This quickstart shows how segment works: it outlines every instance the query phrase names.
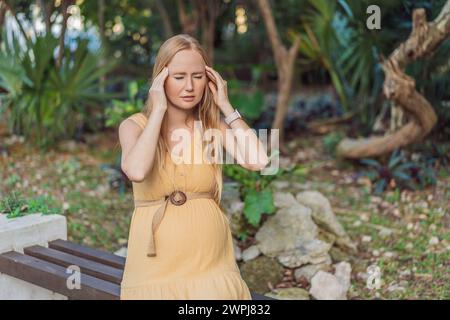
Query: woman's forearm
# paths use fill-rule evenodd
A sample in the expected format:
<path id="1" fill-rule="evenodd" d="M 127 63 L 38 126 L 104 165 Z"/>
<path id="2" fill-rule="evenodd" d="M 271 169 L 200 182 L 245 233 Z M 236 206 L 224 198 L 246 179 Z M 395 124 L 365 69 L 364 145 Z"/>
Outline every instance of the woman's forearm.
<path id="1" fill-rule="evenodd" d="M 142 181 L 152 169 L 155 159 L 156 151 L 162 123 L 165 112 L 165 110 L 158 108 L 154 108 L 149 117 L 146 125 L 143 131 L 137 140 L 137 141 L 124 160 L 127 173 L 137 181 Z"/>
<path id="2" fill-rule="evenodd" d="M 242 155 L 243 159 L 238 158 L 238 162 L 242 162 L 241 161 L 249 166 L 259 170 L 264 168 L 268 164 L 269 160 L 267 154 L 267 152 L 263 144 L 252 129 L 251 129 L 241 117 L 230 124 L 233 134 L 236 139 L 239 152 L 238 154 Z M 224 115 L 226 116 L 233 112 L 234 108 L 230 105 L 225 109 Z"/>

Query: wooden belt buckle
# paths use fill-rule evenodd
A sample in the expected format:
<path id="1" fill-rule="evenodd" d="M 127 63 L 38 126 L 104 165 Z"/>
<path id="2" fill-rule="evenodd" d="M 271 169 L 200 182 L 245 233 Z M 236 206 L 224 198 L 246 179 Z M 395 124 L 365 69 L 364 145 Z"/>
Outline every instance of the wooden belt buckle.
<path id="1" fill-rule="evenodd" d="M 187 198 L 186 194 L 183 192 L 178 190 L 172 192 L 169 197 L 172 204 L 179 206 L 184 204 L 186 202 Z"/>

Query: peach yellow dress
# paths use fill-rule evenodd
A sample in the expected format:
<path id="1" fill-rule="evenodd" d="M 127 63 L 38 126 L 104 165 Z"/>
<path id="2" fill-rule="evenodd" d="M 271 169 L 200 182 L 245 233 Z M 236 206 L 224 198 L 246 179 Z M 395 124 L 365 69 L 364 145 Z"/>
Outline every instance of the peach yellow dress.
<path id="1" fill-rule="evenodd" d="M 154 216 L 161 204 L 146 206 L 135 206 L 130 226 L 126 261 L 121 286 L 120 299 L 194 300 L 251 300 L 250 291 L 243 279 L 235 259 L 231 232 L 228 218 L 212 198 L 187 199 L 182 205 L 175 205 L 169 201 L 165 207 L 164 216 L 153 235 L 151 231 Z M 204 163 L 198 164 L 175 163 L 167 151 L 165 159 L 166 165 L 165 171 L 154 166 L 143 182 L 138 183 L 132 182 L 134 201 L 160 199 L 174 191 L 174 187 L 180 190 L 194 193 L 203 192 L 211 192 L 215 186 L 214 174 L 211 164 Z M 136 113 L 129 117 L 144 130 L 147 119 L 143 113 Z M 147 256 L 150 239 L 154 239 L 156 256 Z M 197 147 L 202 143 L 197 140 L 191 145 Z"/>

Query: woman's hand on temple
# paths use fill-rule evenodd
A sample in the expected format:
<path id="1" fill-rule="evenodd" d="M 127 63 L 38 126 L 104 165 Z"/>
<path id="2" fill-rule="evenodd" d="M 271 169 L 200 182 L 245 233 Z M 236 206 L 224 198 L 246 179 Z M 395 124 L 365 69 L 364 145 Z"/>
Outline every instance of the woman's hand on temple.
<path id="1" fill-rule="evenodd" d="M 212 92 L 214 101 L 224 114 L 225 116 L 234 110 L 231 105 L 229 101 L 227 89 L 227 81 L 223 80 L 219 73 L 209 66 L 205 66 L 207 76 L 212 80 L 208 80 L 208 85 Z"/>
<path id="2" fill-rule="evenodd" d="M 164 87 L 165 80 L 166 80 L 169 72 L 166 66 L 155 78 L 152 83 L 152 85 L 149 90 L 149 94 L 151 101 L 153 109 L 156 109 L 166 111 L 167 109 L 167 100 Z"/>

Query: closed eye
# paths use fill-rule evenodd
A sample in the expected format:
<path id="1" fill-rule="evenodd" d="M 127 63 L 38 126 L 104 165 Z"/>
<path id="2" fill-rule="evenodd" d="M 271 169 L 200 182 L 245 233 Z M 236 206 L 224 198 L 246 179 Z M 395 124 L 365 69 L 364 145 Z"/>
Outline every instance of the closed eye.
<path id="1" fill-rule="evenodd" d="M 201 79 L 204 77 L 202 76 L 198 76 L 193 78 L 197 79 Z M 175 77 L 175 79 L 179 80 L 185 78 L 183 77 Z"/>

